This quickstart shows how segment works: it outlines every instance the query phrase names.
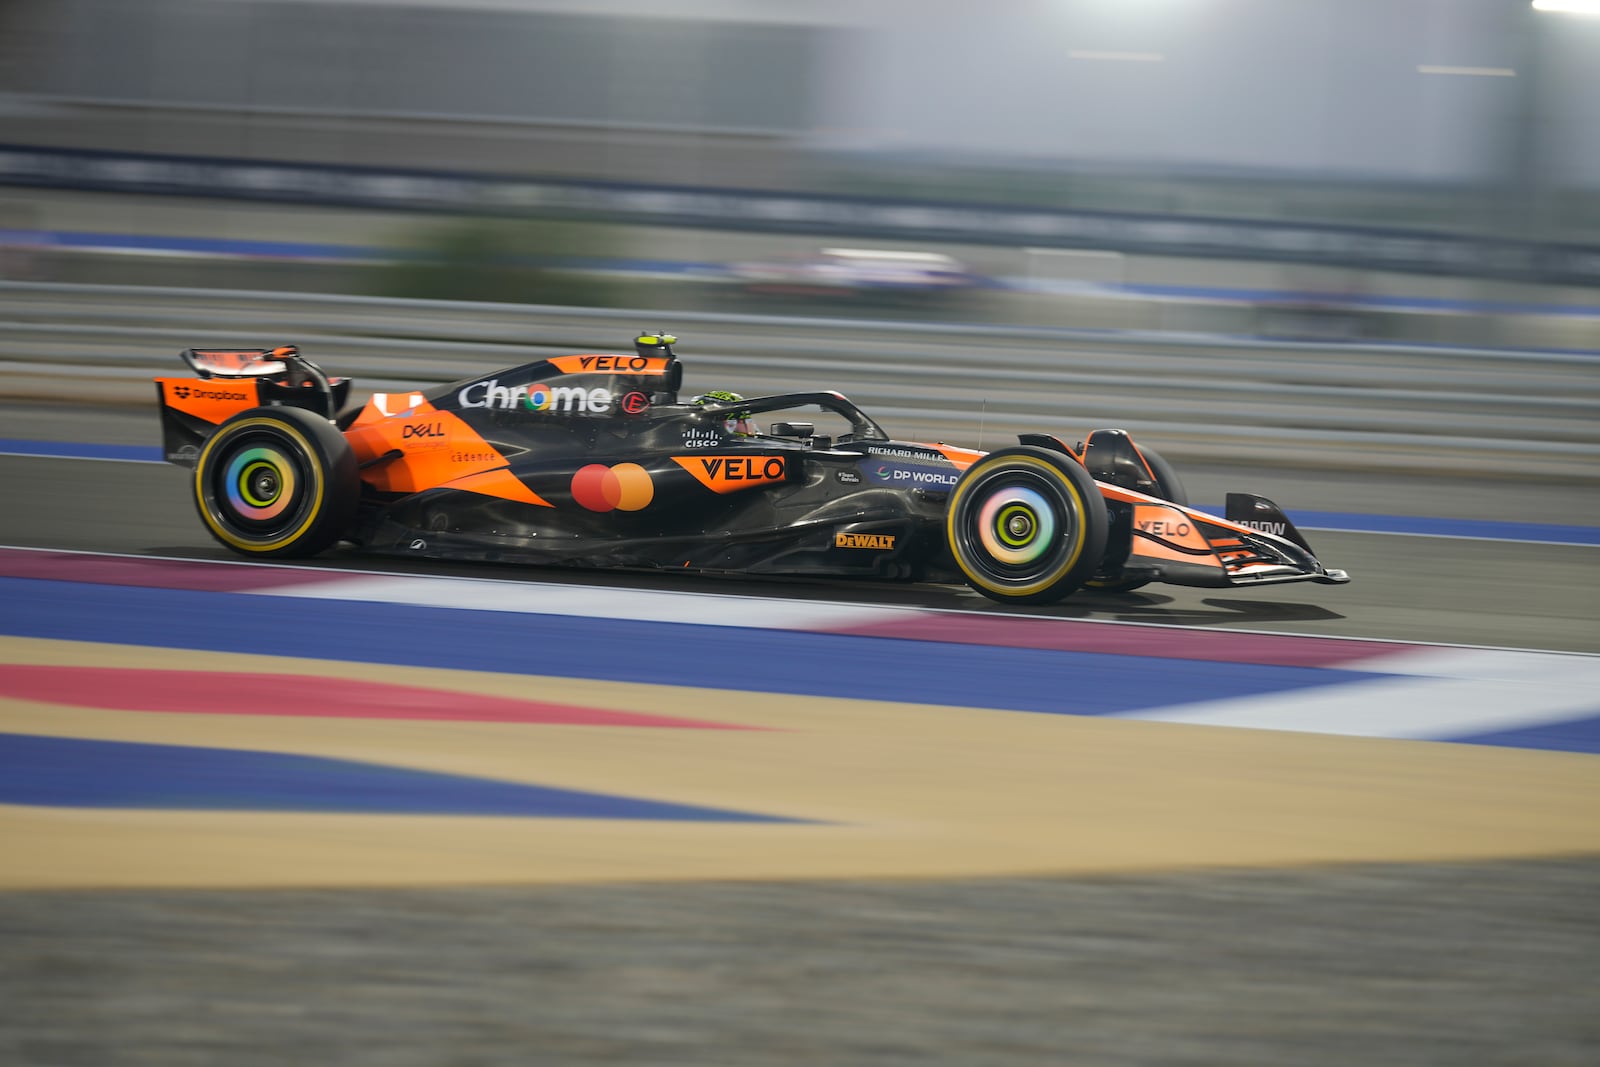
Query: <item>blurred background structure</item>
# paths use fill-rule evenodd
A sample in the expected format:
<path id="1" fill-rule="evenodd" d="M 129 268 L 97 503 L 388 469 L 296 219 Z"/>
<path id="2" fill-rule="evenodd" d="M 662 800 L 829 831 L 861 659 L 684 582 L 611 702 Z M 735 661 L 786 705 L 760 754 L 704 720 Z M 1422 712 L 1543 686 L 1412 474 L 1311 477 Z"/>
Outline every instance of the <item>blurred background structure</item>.
<path id="1" fill-rule="evenodd" d="M 898 0 L 10 0 L 0 11 L 0 219 L 12 278 L 205 284 L 651 307 L 856 313 L 840 291 L 882 289 L 886 261 L 905 267 L 892 290 L 916 315 L 1008 323 L 1600 349 L 1600 19 L 1540 10 L 1521 0 Z M 917 258 L 945 257 L 967 284 L 917 275 Z M 774 262 L 795 278 L 828 276 L 828 286 L 771 286 Z"/>

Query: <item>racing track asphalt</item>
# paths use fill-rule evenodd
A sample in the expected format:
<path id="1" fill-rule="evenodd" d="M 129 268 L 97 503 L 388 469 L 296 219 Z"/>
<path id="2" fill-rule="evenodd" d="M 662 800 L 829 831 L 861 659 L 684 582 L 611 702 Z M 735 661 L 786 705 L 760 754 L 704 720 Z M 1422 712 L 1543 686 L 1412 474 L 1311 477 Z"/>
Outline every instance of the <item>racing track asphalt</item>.
<path id="1" fill-rule="evenodd" d="M 0 900 L 0 1061 L 19 1064 L 275 1063 L 1182 1064 L 1589 1064 L 1600 1050 L 1592 1008 L 1600 991 L 1600 858 L 1083 878 L 415 890 L 10 892 Z M 1593 548 L 1322 532 L 1311 537 L 1323 559 L 1356 575 L 1349 587 L 1292 586 L 1248 592 L 1165 589 L 1117 601 L 1076 597 L 1053 611 L 1075 617 L 1600 652 L 1600 552 Z M 224 559 L 191 514 L 181 472 L 153 465 L 0 456 L 0 544 Z M 1277 497 L 1288 509 L 1360 510 L 1365 500 L 1410 501 L 1429 514 L 1592 522 L 1566 506 L 1560 486 L 1407 485 L 1308 475 L 1304 481 L 1228 483 Z M 960 590 L 557 573 L 524 576 L 525 581 L 629 585 L 990 608 Z M 1195 500 L 1220 498 L 1217 473 L 1183 471 Z M 326 567 L 401 570 L 395 562 L 332 557 Z M 111 439 L 75 419 L 59 425 L 67 439 Z M 447 570 L 511 577 L 502 567 Z"/>
<path id="2" fill-rule="evenodd" d="M 1600 653 L 1600 549 L 1588 546 L 1316 530 L 1307 534 L 1322 561 L 1354 575 L 1349 586 L 1329 587 L 1310 583 L 1244 590 L 1208 590 L 1153 585 L 1132 596 L 1108 597 L 1081 591 L 1057 606 L 1025 611 L 1075 618 Z M 183 471 L 169 465 L 0 455 L 0 483 L 7 487 L 8 504 L 0 516 L 0 545 L 212 559 L 235 558 L 206 535 L 194 516 Z M 1406 478 L 1387 479 L 1367 473 L 1325 471 L 1259 474 L 1235 470 L 1180 469 L 1193 501 L 1220 500 L 1228 489 L 1259 492 L 1274 499 L 1293 517 L 1298 510 L 1345 511 L 1600 526 L 1600 502 L 1592 494 L 1549 483 Z M 811 581 L 764 581 L 665 574 L 623 574 L 465 565 L 421 565 L 411 561 L 330 552 L 314 564 L 332 568 L 491 577 L 499 579 L 688 590 L 988 610 L 995 606 L 965 588 Z M 0 407 L 4 437 L 155 444 L 154 420 L 137 414 Z"/>

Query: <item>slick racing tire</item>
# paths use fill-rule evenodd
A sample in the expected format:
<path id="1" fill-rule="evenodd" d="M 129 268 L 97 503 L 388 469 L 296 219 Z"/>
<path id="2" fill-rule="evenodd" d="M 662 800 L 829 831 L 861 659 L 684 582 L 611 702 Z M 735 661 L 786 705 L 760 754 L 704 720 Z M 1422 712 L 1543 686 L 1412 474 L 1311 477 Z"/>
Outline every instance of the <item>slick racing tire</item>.
<path id="1" fill-rule="evenodd" d="M 958 567 L 975 590 L 993 600 L 1010 603 L 1050 603 L 1067 596 L 1095 573 L 1102 562 L 1107 536 L 1106 505 L 1091 475 L 1071 457 L 1049 450 L 1024 446 L 993 452 L 971 465 L 950 494 L 946 525 L 948 544 Z"/>
<path id="2" fill-rule="evenodd" d="M 1174 468 L 1154 449 L 1139 444 L 1138 448 L 1156 479 L 1156 488 L 1149 494 L 1186 507 L 1189 502 L 1186 492 Z M 1104 593 L 1125 593 L 1134 591 L 1150 584 L 1151 579 L 1107 579 L 1096 577 L 1084 582 L 1085 588 Z"/>
<path id="3" fill-rule="evenodd" d="M 225 421 L 205 442 L 194 471 L 194 498 L 200 517 L 213 537 L 229 549 L 249 557 L 309 557 L 332 545 L 353 523 L 359 498 L 359 475 L 354 454 L 342 434 L 326 420 L 296 407 L 271 407 L 242 412 Z"/>

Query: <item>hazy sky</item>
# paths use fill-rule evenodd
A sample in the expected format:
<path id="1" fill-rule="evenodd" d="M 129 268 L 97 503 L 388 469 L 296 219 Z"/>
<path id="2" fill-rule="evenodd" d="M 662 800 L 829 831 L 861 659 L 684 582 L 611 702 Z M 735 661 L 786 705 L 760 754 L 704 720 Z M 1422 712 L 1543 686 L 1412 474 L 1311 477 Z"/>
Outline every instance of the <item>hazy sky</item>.
<path id="1" fill-rule="evenodd" d="M 1061 161 L 1084 165 L 1241 169 L 1437 180 L 1482 180 L 1530 170 L 1555 183 L 1600 187 L 1600 20 L 1532 14 L 1520 0 L 402 0 L 5 0 L 46 28 L 18 54 L 43 92 L 69 96 L 150 98 L 202 105 L 246 101 L 252 106 L 493 115 L 501 119 L 774 130 L 831 146 Z"/>
<path id="2" fill-rule="evenodd" d="M 1510 127 L 1533 89 L 1514 18 L 1522 13 L 1510 0 L 998 0 L 985 4 L 877 4 L 919 14 L 878 24 L 867 61 L 854 63 L 852 87 L 829 98 L 840 126 L 864 142 L 1109 161 L 1192 163 L 1413 177 L 1484 177 L 1505 166 Z M 1600 96 L 1599 61 L 1567 72 L 1572 100 Z M 1600 34 L 1590 36 L 1600 58 Z M 1591 158 L 1590 180 L 1600 176 Z"/>

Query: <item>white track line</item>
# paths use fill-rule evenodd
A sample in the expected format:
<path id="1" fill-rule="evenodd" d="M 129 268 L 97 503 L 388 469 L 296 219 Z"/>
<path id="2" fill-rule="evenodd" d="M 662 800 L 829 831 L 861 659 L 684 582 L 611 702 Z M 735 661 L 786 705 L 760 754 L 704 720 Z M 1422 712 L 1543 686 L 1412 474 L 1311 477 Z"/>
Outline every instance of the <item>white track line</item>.
<path id="1" fill-rule="evenodd" d="M 770 629 L 827 630 L 920 617 L 927 613 L 918 609 L 813 601 L 768 599 L 728 595 L 484 581 L 476 579 L 373 577 L 256 590 L 257 595 L 394 604 L 457 609 Z"/>
<path id="2" fill-rule="evenodd" d="M 1371 668 L 1401 677 L 1358 681 L 1331 687 L 1136 711 L 1118 717 L 1154 721 L 1391 738 L 1448 739 L 1590 718 L 1600 714 L 1600 657 L 1522 652 L 1441 648 L 1404 653 L 1371 661 Z M 1344 669 L 1363 669 L 1359 662 Z"/>

